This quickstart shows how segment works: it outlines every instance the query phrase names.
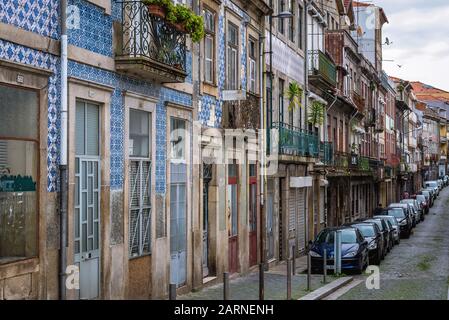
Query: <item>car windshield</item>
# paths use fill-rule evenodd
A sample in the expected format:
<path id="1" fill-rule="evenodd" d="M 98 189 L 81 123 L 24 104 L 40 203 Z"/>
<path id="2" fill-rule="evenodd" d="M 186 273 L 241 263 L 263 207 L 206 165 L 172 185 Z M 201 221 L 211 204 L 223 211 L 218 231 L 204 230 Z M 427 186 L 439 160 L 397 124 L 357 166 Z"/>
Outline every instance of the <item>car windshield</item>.
<path id="1" fill-rule="evenodd" d="M 390 222 L 393 226 L 398 225 L 397 221 L 396 221 L 395 217 L 386 215 L 387 216 L 378 217 L 378 219 L 384 219 Z"/>
<path id="2" fill-rule="evenodd" d="M 375 235 L 375 231 L 373 226 L 371 225 L 356 225 L 357 229 L 362 233 L 363 237 L 374 237 Z"/>
<path id="3" fill-rule="evenodd" d="M 416 200 L 417 198 L 417 201 L 421 202 L 425 202 L 426 200 L 426 199 L 425 195 L 417 195 Z"/>
<path id="4" fill-rule="evenodd" d="M 385 229 L 383 224 L 381 220 L 374 220 L 374 221 L 378 226 L 381 231 L 384 231 Z"/>
<path id="5" fill-rule="evenodd" d="M 341 231 L 342 243 L 345 244 L 352 244 L 357 243 L 357 237 L 355 229 L 351 229 L 347 228 L 349 229 L 342 229 Z M 320 243 L 324 243 L 333 244 L 334 242 L 334 236 L 336 231 L 332 231 L 328 230 L 327 231 L 323 231 L 318 237 L 317 242 Z"/>
<path id="6" fill-rule="evenodd" d="M 389 216 L 390 215 L 396 218 L 403 218 L 405 217 L 404 210 L 400 208 L 392 208 L 387 210 Z"/>
<path id="7" fill-rule="evenodd" d="M 439 186 L 438 185 L 437 182 L 433 181 L 431 182 L 426 182 L 426 186 L 435 187 Z"/>
<path id="8" fill-rule="evenodd" d="M 405 199 L 400 201 L 402 202 L 400 203 L 407 203 L 414 204 L 414 200 L 412 199 Z"/>

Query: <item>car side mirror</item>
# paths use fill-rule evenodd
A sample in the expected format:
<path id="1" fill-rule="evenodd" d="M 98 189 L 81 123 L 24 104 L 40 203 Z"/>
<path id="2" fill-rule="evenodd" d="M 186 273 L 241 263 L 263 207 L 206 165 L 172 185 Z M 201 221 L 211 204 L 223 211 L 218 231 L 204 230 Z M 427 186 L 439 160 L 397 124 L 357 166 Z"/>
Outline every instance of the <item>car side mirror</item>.
<path id="1" fill-rule="evenodd" d="M 308 243 L 310 247 L 311 246 L 313 245 L 313 241 L 311 240 L 310 239 Z"/>
<path id="2" fill-rule="evenodd" d="M 368 245 L 368 241 L 364 240 L 363 243 L 363 245 L 367 246 Z"/>

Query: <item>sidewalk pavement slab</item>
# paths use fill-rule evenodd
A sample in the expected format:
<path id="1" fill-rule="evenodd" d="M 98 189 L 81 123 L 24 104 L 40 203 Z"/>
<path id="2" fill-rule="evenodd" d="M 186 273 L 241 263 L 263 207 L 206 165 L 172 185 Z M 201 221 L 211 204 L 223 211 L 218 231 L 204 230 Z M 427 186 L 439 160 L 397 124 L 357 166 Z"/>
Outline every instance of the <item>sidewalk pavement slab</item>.
<path id="1" fill-rule="evenodd" d="M 320 300 L 326 297 L 334 292 L 350 283 L 353 279 L 353 277 L 342 277 L 318 289 L 303 297 L 297 300 Z"/>

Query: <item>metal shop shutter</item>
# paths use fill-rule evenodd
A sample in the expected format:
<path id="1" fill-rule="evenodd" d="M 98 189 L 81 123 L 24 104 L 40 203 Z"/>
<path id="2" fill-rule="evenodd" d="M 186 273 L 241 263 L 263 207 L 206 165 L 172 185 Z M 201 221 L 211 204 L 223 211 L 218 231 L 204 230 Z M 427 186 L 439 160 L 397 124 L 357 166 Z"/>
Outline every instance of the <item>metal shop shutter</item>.
<path id="1" fill-rule="evenodd" d="M 297 232 L 298 250 L 301 251 L 305 250 L 305 236 L 306 232 L 305 215 L 305 203 L 306 189 L 304 188 L 298 188 L 300 189 L 296 189 L 296 196 L 297 218 Z"/>

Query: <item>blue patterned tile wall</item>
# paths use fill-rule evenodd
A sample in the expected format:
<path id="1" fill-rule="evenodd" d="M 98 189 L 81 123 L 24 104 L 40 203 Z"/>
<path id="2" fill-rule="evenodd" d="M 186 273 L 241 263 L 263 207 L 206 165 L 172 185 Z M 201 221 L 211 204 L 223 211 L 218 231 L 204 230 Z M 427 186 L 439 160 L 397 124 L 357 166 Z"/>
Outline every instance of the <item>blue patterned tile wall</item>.
<path id="1" fill-rule="evenodd" d="M 109 57 L 113 57 L 112 34 L 112 16 L 105 14 L 104 9 L 97 6 L 84 0 L 69 0 L 68 5 L 76 6 L 79 10 L 79 28 L 72 28 L 68 30 L 68 40 L 70 44 L 86 49 L 90 51 L 104 55 Z"/>
<path id="2" fill-rule="evenodd" d="M 123 185 L 123 170 L 124 116 L 124 110 L 121 93 L 124 90 L 132 91 L 138 93 L 159 98 L 156 110 L 156 185 L 156 193 L 165 193 L 165 178 L 166 170 L 165 166 L 166 154 L 166 108 L 165 103 L 170 102 L 190 107 L 192 106 L 192 99 L 190 95 L 163 87 L 162 88 L 151 83 L 127 77 L 122 75 L 74 62 L 70 62 L 69 67 L 69 75 L 106 85 L 112 86 L 116 88 L 111 98 L 111 160 L 111 189 L 120 189 Z"/>
<path id="3" fill-rule="evenodd" d="M 0 22 L 13 25 L 38 34 L 56 39 L 60 38 L 58 30 L 59 29 L 58 10 L 59 0 L 0 0 Z"/>
<path id="4" fill-rule="evenodd" d="M 222 5 L 220 13 L 218 17 L 218 50 L 217 54 L 218 60 L 218 81 L 219 99 L 212 104 L 211 97 L 203 96 L 201 109 L 198 115 L 199 119 L 203 125 L 207 126 L 210 120 L 212 107 L 214 107 L 214 127 L 220 127 L 221 125 L 223 102 L 223 90 L 225 90 L 226 82 L 226 29 L 224 14 L 224 7 L 229 8 L 241 17 L 240 33 L 242 46 L 240 54 L 241 59 L 240 60 L 241 68 L 240 72 L 241 80 L 241 86 L 243 90 L 247 90 L 247 27 L 244 21 L 249 21 L 249 16 L 240 8 L 232 2 L 228 0 L 225 0 Z"/>

